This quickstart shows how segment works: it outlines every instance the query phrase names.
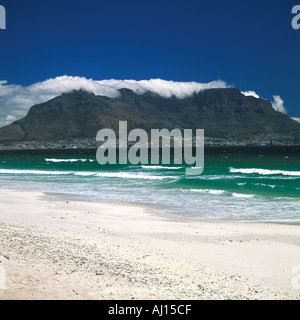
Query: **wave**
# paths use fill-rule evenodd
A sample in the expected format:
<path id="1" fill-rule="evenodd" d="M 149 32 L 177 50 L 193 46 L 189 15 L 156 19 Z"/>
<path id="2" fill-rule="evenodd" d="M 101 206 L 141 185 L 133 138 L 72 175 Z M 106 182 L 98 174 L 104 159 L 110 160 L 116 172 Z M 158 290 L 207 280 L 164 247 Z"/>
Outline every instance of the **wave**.
<path id="1" fill-rule="evenodd" d="M 189 191 L 203 193 L 218 194 L 222 194 L 226 191 L 222 190 L 206 189 L 192 189 Z"/>
<path id="2" fill-rule="evenodd" d="M 60 163 L 61 162 L 80 162 L 78 161 L 83 162 L 89 161 L 92 162 L 97 160 L 87 159 L 60 159 L 50 158 L 46 158 L 45 161 L 48 162 Z"/>
<path id="3" fill-rule="evenodd" d="M 277 186 L 275 185 L 271 185 L 263 183 L 254 183 L 254 185 L 259 186 L 269 187 L 273 189 Z"/>
<path id="4" fill-rule="evenodd" d="M 87 176 L 92 175 L 99 177 L 113 177 L 117 178 L 134 179 L 140 179 L 157 180 L 172 179 L 175 177 L 169 176 L 160 176 L 146 175 L 130 173 L 122 172 L 109 172 L 93 173 L 89 173 L 88 171 Z M 78 172 L 74 174 L 77 175 L 85 175 L 85 174 L 81 172 Z"/>
<path id="5" fill-rule="evenodd" d="M 157 176 L 141 174 L 137 173 L 115 172 L 98 172 L 92 171 L 94 172 L 82 171 L 68 171 L 34 170 L 28 170 L 6 169 L 0 169 L 0 174 L 20 174 L 22 175 L 26 174 L 39 175 L 58 175 L 56 176 L 65 175 L 71 175 L 89 177 L 87 176 L 102 177 L 113 177 L 117 178 L 138 179 L 159 180 L 170 179 L 175 178 L 171 176 Z"/>
<path id="6" fill-rule="evenodd" d="M 225 192 L 225 190 L 206 189 L 190 189 L 191 192 L 203 193 L 217 195 L 224 194 Z M 241 198 L 253 198 L 254 196 L 253 194 L 249 194 L 235 193 L 230 194 L 234 197 Z"/>
<path id="7" fill-rule="evenodd" d="M 261 169 L 257 168 L 243 169 L 230 168 L 230 173 L 236 173 L 251 174 L 270 175 L 274 175 L 293 176 L 300 176 L 300 171 L 293 171 L 277 170 Z"/>
<path id="8" fill-rule="evenodd" d="M 63 171 L 57 171 L 39 170 L 27 170 L 9 169 L 0 169 L 0 174 L 30 174 L 49 175 L 65 175 L 70 174 L 73 172 Z"/>
<path id="9" fill-rule="evenodd" d="M 182 166 L 180 167 L 169 167 L 165 166 L 153 165 L 142 165 L 141 167 L 144 169 L 161 169 L 174 170 L 178 170 L 183 168 Z"/>
<path id="10" fill-rule="evenodd" d="M 233 198 L 234 197 L 243 198 L 252 198 L 255 196 L 251 194 L 246 194 L 236 193 L 232 193 Z"/>

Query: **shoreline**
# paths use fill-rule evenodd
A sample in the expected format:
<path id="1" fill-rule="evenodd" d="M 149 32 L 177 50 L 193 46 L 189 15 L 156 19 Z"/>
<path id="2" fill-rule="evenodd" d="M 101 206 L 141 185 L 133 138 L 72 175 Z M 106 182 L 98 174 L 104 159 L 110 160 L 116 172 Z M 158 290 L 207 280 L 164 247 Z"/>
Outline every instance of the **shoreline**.
<path id="1" fill-rule="evenodd" d="M 69 193 L 54 192 L 48 191 L 43 191 L 31 189 L 25 190 L 21 189 L 17 189 L 6 186 L 1 185 L 1 179 L 0 182 L 0 190 L 8 190 L 29 192 L 39 192 L 50 198 L 54 200 L 61 201 L 77 202 L 88 203 L 113 205 L 122 206 L 130 206 L 144 208 L 150 211 L 153 215 L 162 217 L 168 220 L 174 221 L 176 220 L 184 222 L 185 221 L 201 223 L 216 223 L 251 224 L 255 224 L 262 225 L 260 224 L 272 225 L 295 226 L 300 226 L 300 221 L 273 220 L 251 220 L 215 218 L 203 217 L 187 215 L 181 215 L 176 212 L 172 211 L 168 211 L 158 208 L 158 204 L 137 202 L 126 202 L 106 201 L 106 202 L 99 200 L 84 199 L 83 195 L 79 196 Z"/>
<path id="2" fill-rule="evenodd" d="M 224 224 L 228 223 L 237 224 L 255 224 L 259 225 L 263 224 L 270 225 L 296 226 L 300 226 L 300 222 L 296 221 L 290 222 L 278 220 L 242 220 L 218 218 L 209 218 L 207 217 L 203 218 L 198 216 L 180 215 L 176 212 L 172 211 L 168 211 L 158 208 L 158 204 L 149 203 L 129 202 L 119 202 L 111 201 L 103 202 L 96 200 L 88 200 L 80 198 L 74 199 L 77 197 L 72 194 L 66 193 L 57 193 L 53 192 L 43 191 L 44 194 L 50 197 L 52 196 L 63 201 L 70 201 L 86 203 L 93 203 L 97 204 L 101 203 L 109 205 L 125 205 L 134 206 L 144 208 L 149 211 L 156 216 L 160 216 L 165 219 L 172 221 L 190 222 L 205 223 L 217 223 Z M 28 191 L 34 191 L 33 189 Z M 1 184 L 0 189 L 1 191 Z"/>
<path id="3" fill-rule="evenodd" d="M 40 192 L 1 189 L 0 210 L 0 266 L 5 267 L 7 278 L 7 290 L 0 290 L 0 299 L 132 299 L 148 300 L 153 299 L 206 299 L 210 300 L 229 299 L 280 299 L 300 299 L 300 291 L 292 287 L 295 274 L 291 273 L 294 266 L 300 265 L 300 239 L 299 226 L 282 224 L 246 222 L 202 221 L 156 213 L 145 205 L 73 201 Z"/>
<path id="4" fill-rule="evenodd" d="M 223 151 L 238 152 L 242 151 L 251 153 L 252 152 L 261 151 L 272 152 L 284 149 L 287 151 L 294 153 L 295 152 L 299 152 L 300 148 L 300 144 L 281 144 L 263 145 L 259 144 L 235 145 L 209 145 L 205 144 L 204 146 L 206 152 L 218 153 Z M 99 146 L 95 146 L 93 147 L 74 147 L 70 148 L 54 147 L 48 148 L 44 147 L 32 148 L 21 147 L 4 148 L 0 148 L 0 154 L 4 154 L 7 152 L 17 152 L 15 153 L 33 152 L 43 153 L 52 152 L 67 152 L 71 154 L 78 152 L 89 152 L 96 155 L 97 150 Z M 175 147 L 170 145 L 171 150 Z M 148 146 L 149 150 L 152 147 Z M 160 145 L 159 149 L 163 148 Z M 20 144 L 17 141 L 16 144 Z M 130 148 L 130 145 L 127 147 Z M 116 148 L 119 149 L 119 147 Z"/>

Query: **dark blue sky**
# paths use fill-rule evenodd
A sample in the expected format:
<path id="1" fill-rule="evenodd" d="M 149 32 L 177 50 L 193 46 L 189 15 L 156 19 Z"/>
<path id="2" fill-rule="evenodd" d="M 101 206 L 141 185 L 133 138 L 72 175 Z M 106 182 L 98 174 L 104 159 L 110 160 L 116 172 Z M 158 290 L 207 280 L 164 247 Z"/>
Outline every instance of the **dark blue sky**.
<path id="1" fill-rule="evenodd" d="M 300 117 L 300 31 L 291 28 L 292 7 L 300 2 L 284 0 L 279 1 L 261 0 L 242 1 L 232 0 L 224 1 L 160 0 L 144 1 L 128 0 L 124 1 L 114 0 L 105 1 L 99 0 L 72 1 L 56 0 L 0 0 L 0 4 L 6 6 L 7 16 L 7 30 L 0 30 L 0 80 L 7 80 L 11 84 L 29 85 L 33 83 L 62 75 L 81 76 L 97 80 L 108 79 L 140 79 L 161 78 L 166 80 L 208 82 L 220 79 L 245 91 L 254 89 L 261 97 L 272 100 L 273 95 L 281 95 L 290 116 Z"/>

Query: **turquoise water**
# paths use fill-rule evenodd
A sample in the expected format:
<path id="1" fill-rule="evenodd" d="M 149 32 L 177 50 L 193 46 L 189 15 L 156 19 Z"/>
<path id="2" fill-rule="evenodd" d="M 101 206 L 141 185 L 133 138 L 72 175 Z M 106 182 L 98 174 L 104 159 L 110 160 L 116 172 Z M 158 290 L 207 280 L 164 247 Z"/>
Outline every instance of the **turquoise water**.
<path id="1" fill-rule="evenodd" d="M 28 190 L 39 190 L 63 195 L 69 199 L 96 201 L 141 203 L 151 205 L 153 209 L 176 215 L 192 217 L 200 219 L 212 219 L 242 221 L 274 222 L 296 224 L 300 224 L 300 147 L 264 148 L 239 148 L 205 149 L 205 166 L 204 173 L 199 176 L 185 176 L 185 165 L 111 165 L 101 166 L 96 162 L 96 150 L 5 151 L 0 152 L 0 184 L 4 187 Z"/>

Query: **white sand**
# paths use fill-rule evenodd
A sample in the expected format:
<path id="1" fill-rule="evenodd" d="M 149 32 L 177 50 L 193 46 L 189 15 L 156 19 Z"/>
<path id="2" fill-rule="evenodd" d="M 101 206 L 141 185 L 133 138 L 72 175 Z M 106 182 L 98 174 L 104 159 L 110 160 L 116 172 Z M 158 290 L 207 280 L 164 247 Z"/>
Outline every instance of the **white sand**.
<path id="1" fill-rule="evenodd" d="M 297 287 L 298 281 L 297 275 L 292 273 L 292 269 L 300 265 L 300 226 L 249 223 L 205 222 L 155 214 L 147 207 L 125 204 L 111 204 L 68 201 L 38 192 L 13 191 L 1 189 L 0 208 L 0 266 L 6 275 L 6 289 L 0 289 L 0 299 L 176 299 L 300 299 L 300 291 Z"/>

